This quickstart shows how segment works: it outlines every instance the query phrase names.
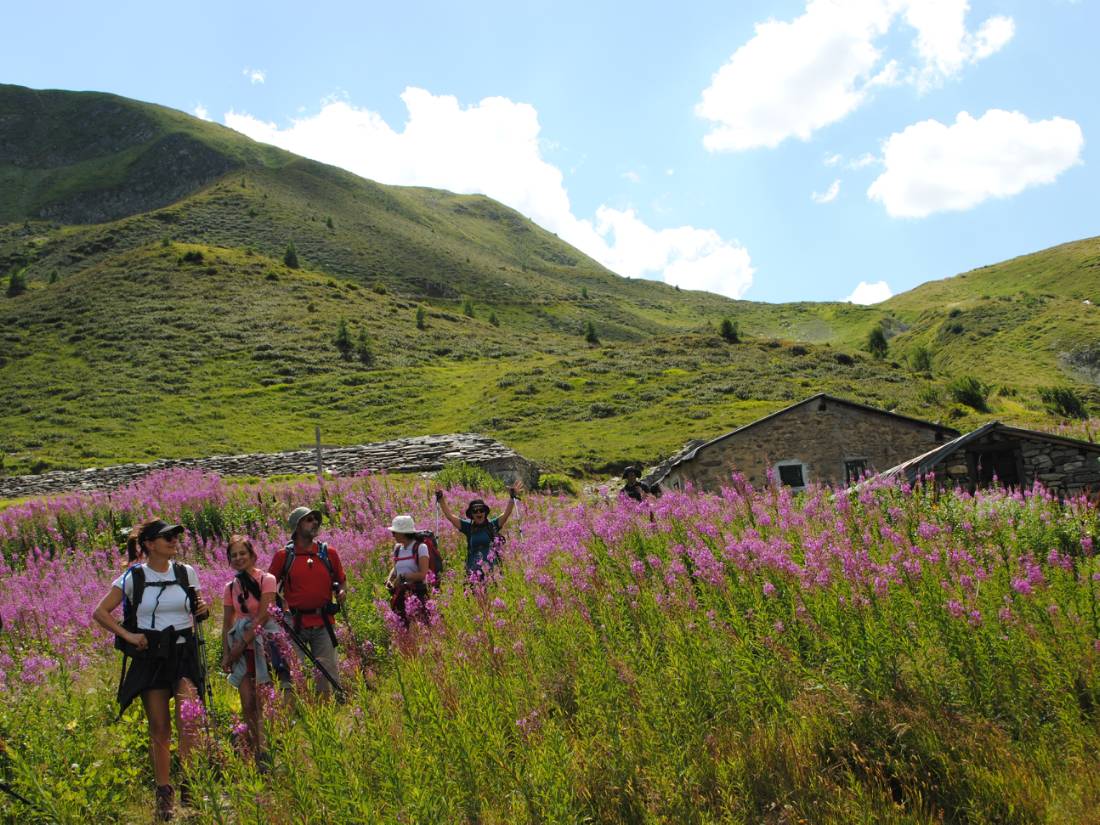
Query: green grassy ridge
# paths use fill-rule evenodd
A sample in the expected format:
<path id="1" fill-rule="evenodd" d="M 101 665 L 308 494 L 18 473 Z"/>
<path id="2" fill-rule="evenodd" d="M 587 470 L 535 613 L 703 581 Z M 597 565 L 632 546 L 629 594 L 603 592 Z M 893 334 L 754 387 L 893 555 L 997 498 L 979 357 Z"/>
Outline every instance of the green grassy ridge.
<path id="1" fill-rule="evenodd" d="M 1100 337 L 1100 254 L 1100 237 L 1062 245 L 939 281 L 927 283 L 880 305 L 909 328 L 891 341 L 893 348 L 903 354 L 922 344 L 932 350 L 937 368 L 949 373 L 974 372 L 989 382 L 1031 389 L 1065 381 L 1077 381 L 1086 387 L 1096 379 L 1073 365 L 1074 360 L 1091 364 L 1091 353 Z M 1095 401 L 1100 401 L 1094 389 L 1088 389 Z"/>
<path id="2" fill-rule="evenodd" d="M 859 356 L 854 366 L 839 365 L 831 348 L 764 344 L 726 345 L 714 334 L 682 334 L 590 348 L 571 338 L 512 329 L 431 307 L 425 331 L 415 329 L 415 303 L 392 293 L 382 295 L 310 270 L 293 270 L 258 253 L 196 245 L 158 243 L 111 257 L 72 276 L 0 303 L 0 356 L 10 389 L 0 442 L 10 472 L 30 469 L 35 460 L 71 467 L 153 458 L 299 448 L 318 422 L 329 442 L 360 442 L 411 434 L 472 429 L 494 434 L 552 468 L 590 472 L 629 455 L 651 461 L 678 448 L 687 437 L 704 437 L 748 421 L 821 388 L 893 406 L 902 401 L 917 407 L 912 384 L 900 368 Z M 332 341 L 339 319 L 347 323 L 354 339 L 362 328 L 368 332 L 376 360 L 372 367 L 341 359 Z M 202 251 L 202 263 L 181 263 L 181 255 Z"/>
<path id="3" fill-rule="evenodd" d="M 332 444 L 473 428 L 495 435 L 553 469 L 584 473 L 634 460 L 654 461 L 692 438 L 708 438 L 821 390 L 965 428 L 989 418 L 954 404 L 944 386 L 953 376 L 973 371 L 997 389 L 990 415 L 1025 424 L 1050 423 L 1035 389 L 1069 381 L 1100 405 L 1096 307 L 1082 304 L 1100 278 L 1100 238 L 1065 245 L 920 287 L 873 308 L 836 303 L 763 304 L 619 277 L 513 210 L 483 196 L 380 184 L 261 144 L 180 112 L 108 95 L 43 92 L 0 86 L 0 113 L 33 102 L 47 113 L 14 144 L 41 197 L 116 186 L 156 141 L 180 134 L 228 161 L 231 170 L 163 206 L 98 224 L 66 225 L 27 218 L 27 191 L 0 187 L 0 274 L 26 266 L 29 291 L 0 301 L 0 374 L 11 388 L 0 443 L 7 473 L 156 457 L 297 448 L 320 422 Z M 370 334 L 377 361 L 371 368 L 340 360 L 331 342 L 340 320 Z M 858 353 L 879 323 L 891 334 L 888 357 L 879 364 Z M 933 376 L 912 376 L 903 367 L 918 344 L 934 351 Z M 731 349 L 715 333 L 723 317 L 735 320 L 751 343 Z M 291 271 L 281 261 L 288 242 L 295 242 L 302 268 Z M 604 345 L 592 350 L 581 335 L 592 322 Z M 416 331 L 413 318 L 419 304 L 428 312 L 428 329 Z M 855 365 L 838 364 L 835 350 L 856 354 Z M 202 252 L 202 264 L 179 263 L 186 252 Z M 466 300 L 473 302 L 474 319 L 462 316 Z"/>
<path id="4" fill-rule="evenodd" d="M 183 188 L 164 186 L 170 169 L 195 172 L 203 161 L 222 171 L 208 177 L 212 178 L 236 166 L 282 166 L 295 156 L 249 140 L 223 126 L 201 120 L 169 108 L 102 93 L 43 90 L 0 84 L 0 137 L 4 138 L 5 156 L 0 165 L 0 185 L 6 193 L 0 200 L 0 223 L 32 219 L 46 210 L 63 211 L 87 195 L 142 187 L 148 200 L 160 206 L 193 189 L 184 179 L 177 183 Z M 124 213 L 124 208 L 117 205 L 109 210 L 116 216 Z"/>

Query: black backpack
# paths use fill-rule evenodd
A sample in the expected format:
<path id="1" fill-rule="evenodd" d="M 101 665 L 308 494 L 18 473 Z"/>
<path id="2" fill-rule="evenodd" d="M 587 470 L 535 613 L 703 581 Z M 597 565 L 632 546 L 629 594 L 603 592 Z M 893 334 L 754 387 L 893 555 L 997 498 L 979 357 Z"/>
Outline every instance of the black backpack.
<path id="1" fill-rule="evenodd" d="M 151 582 L 146 582 L 145 571 L 141 564 L 132 565 L 126 572 L 123 579 L 123 616 L 122 627 L 132 633 L 138 632 L 137 611 L 143 597 L 144 589 L 149 587 L 162 589 L 169 586 L 179 586 L 184 590 L 189 612 L 194 613 L 194 594 L 184 565 L 173 561 L 171 565 L 174 573 L 174 580 Z M 126 653 L 130 647 L 121 637 L 115 636 L 115 648 Z M 125 575 L 130 575 L 132 586 L 132 593 L 130 597 L 125 596 Z"/>

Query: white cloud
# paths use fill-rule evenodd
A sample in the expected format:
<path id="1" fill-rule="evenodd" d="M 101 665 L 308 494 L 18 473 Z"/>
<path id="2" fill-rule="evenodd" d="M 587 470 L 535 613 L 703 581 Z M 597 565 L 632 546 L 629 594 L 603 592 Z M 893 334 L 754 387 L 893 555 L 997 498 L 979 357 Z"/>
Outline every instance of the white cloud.
<path id="1" fill-rule="evenodd" d="M 880 162 L 878 157 L 870 153 L 866 153 L 856 158 L 854 158 L 847 164 L 847 168 L 851 170 L 859 170 Z"/>
<path id="2" fill-rule="evenodd" d="M 993 109 L 976 119 L 962 111 L 953 125 L 946 125 L 932 119 L 916 123 L 889 137 L 883 147 L 885 170 L 868 188 L 868 198 L 881 202 L 892 217 L 922 217 L 941 211 L 969 209 L 991 198 L 1011 197 L 1029 187 L 1053 182 L 1062 172 L 1079 163 L 1084 142 L 1083 132 L 1077 122 L 1059 117 L 1033 122 L 1021 113 Z"/>
<path id="3" fill-rule="evenodd" d="M 823 160 L 824 165 L 828 167 L 834 167 L 840 164 L 843 160 L 843 156 L 837 152 L 833 154 L 827 154 Z"/>
<path id="4" fill-rule="evenodd" d="M 959 72 L 967 64 L 981 60 L 1003 47 L 1014 34 L 1014 22 L 1008 17 L 989 17 L 973 35 L 966 29 L 967 0 L 808 0 L 803 14 L 789 22 L 770 20 L 756 25 L 754 36 L 739 48 L 713 76 L 695 109 L 699 116 L 713 123 L 703 140 L 710 151 L 735 151 L 761 147 L 772 148 L 791 137 L 807 141 L 815 131 L 838 121 L 863 105 L 876 88 L 895 85 L 903 77 L 925 89 Z M 900 19 L 917 31 L 914 46 L 919 62 L 906 73 L 897 59 L 888 59 L 878 44 Z"/>
<path id="5" fill-rule="evenodd" d="M 252 69 L 245 67 L 242 72 L 243 76 L 247 77 L 252 85 L 261 84 L 265 83 L 266 79 L 266 71 L 259 69 Z"/>
<path id="6" fill-rule="evenodd" d="M 873 283 L 861 281 L 851 294 L 845 299 L 851 303 L 865 305 L 875 304 L 889 299 L 894 294 L 886 281 L 881 280 Z"/>
<path id="7" fill-rule="evenodd" d="M 635 170 L 629 170 L 621 175 L 623 178 L 631 182 L 636 184 L 641 182 L 641 177 Z"/>
<path id="8" fill-rule="evenodd" d="M 573 213 L 561 170 L 543 159 L 537 111 L 532 106 L 500 97 L 487 98 L 474 105 L 462 107 L 456 98 L 409 87 L 401 95 L 409 113 L 402 132 L 393 130 L 378 113 L 355 107 L 344 100 L 329 100 L 316 115 L 297 119 L 284 129 L 243 113 L 227 112 L 225 124 L 252 137 L 384 183 L 436 187 L 462 193 L 483 193 L 519 211 L 619 274 L 634 277 L 662 277 L 667 283 L 739 297 L 751 286 L 753 271 L 748 252 L 739 243 L 722 239 L 715 231 L 687 226 L 668 229 L 651 228 L 630 209 L 623 211 L 601 205 L 593 220 L 579 218 Z"/>
<path id="9" fill-rule="evenodd" d="M 811 198 L 815 203 L 822 204 L 827 204 L 835 201 L 839 194 L 841 182 L 841 179 L 835 179 L 826 192 L 822 194 L 815 192 L 811 194 Z"/>
<path id="10" fill-rule="evenodd" d="M 209 112 L 203 104 L 199 103 L 193 108 L 193 114 L 200 119 L 208 121 L 212 119 L 209 116 Z"/>

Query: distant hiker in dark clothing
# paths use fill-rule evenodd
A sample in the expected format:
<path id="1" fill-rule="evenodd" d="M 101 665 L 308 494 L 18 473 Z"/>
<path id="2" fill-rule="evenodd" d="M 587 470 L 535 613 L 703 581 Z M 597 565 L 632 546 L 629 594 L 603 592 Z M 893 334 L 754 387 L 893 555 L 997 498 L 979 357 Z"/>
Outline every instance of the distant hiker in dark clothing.
<path id="1" fill-rule="evenodd" d="M 346 578 L 338 553 L 324 542 L 317 542 L 316 537 L 320 529 L 322 514 L 307 507 L 299 507 L 290 514 L 287 525 L 291 532 L 291 541 L 274 555 L 269 570 L 279 584 L 294 630 L 329 674 L 335 678 L 339 673 L 333 617 L 346 598 Z M 327 696 L 332 688 L 327 678 L 316 681 L 318 693 Z M 304 665 L 308 661 L 304 650 L 297 649 Z"/>
<path id="2" fill-rule="evenodd" d="M 656 485 L 649 485 L 639 480 L 639 471 L 637 467 L 633 466 L 627 466 L 623 471 L 623 475 L 625 482 L 620 493 L 640 502 L 647 495 L 651 495 L 659 498 L 661 494 L 660 488 Z"/>
<path id="3" fill-rule="evenodd" d="M 488 505 L 481 499 L 475 499 L 470 502 L 465 511 L 465 518 L 461 519 L 452 512 L 444 498 L 443 490 L 437 490 L 435 496 L 445 518 L 467 538 L 467 553 L 465 569 L 468 577 L 479 578 L 499 563 L 499 554 L 500 532 L 510 517 L 522 487 L 522 482 L 518 481 L 509 488 L 509 501 L 500 516 L 490 518 Z"/>
<path id="4" fill-rule="evenodd" d="M 191 566 L 175 561 L 183 528 L 158 519 L 143 523 L 137 533 L 137 547 L 144 551 L 145 562 L 131 566 L 116 580 L 92 613 L 95 621 L 115 635 L 129 665 L 119 683 L 118 700 L 122 711 L 139 695 L 148 720 L 151 758 L 156 786 L 156 814 L 162 821 L 172 818 L 175 791 L 170 783 L 171 700 L 174 696 L 180 760 L 185 760 L 192 746 L 191 736 L 180 720 L 181 700 L 188 699 L 198 701 L 204 687 L 194 629 L 196 619 L 205 619 L 209 610 L 201 595 L 197 575 Z M 111 613 L 121 603 L 125 604 L 121 623 Z M 188 802 L 181 787 L 181 801 Z"/>

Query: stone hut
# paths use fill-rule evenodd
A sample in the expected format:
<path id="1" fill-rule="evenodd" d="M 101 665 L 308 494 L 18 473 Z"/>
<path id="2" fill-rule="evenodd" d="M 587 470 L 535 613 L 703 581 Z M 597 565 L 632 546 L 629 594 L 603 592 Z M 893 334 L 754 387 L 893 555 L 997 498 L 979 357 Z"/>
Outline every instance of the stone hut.
<path id="1" fill-rule="evenodd" d="M 878 409 L 871 406 L 821 393 L 718 437 L 685 450 L 651 472 L 644 481 L 680 490 L 689 482 L 697 489 L 716 490 L 728 483 L 731 475 L 739 471 L 753 486 L 766 484 L 769 472 L 782 483 L 799 490 L 812 483 L 848 485 L 879 468 L 891 467 L 914 455 L 921 454 L 958 436 L 958 431 L 942 425 Z"/>
<path id="2" fill-rule="evenodd" d="M 1064 496 L 1100 490 L 1100 444 L 1010 426 L 994 421 L 882 473 L 883 477 L 903 479 L 909 483 L 933 475 L 938 483 L 963 487 L 971 491 L 992 484 L 994 479 L 1008 487 L 1030 487 L 1036 482 Z"/>

